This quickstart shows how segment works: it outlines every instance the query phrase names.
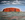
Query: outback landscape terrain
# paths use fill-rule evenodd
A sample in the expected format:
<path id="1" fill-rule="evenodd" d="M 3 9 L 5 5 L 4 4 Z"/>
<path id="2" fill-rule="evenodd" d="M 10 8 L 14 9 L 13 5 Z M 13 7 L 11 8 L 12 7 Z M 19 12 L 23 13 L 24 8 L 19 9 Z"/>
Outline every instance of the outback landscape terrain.
<path id="1" fill-rule="evenodd" d="M 0 11 L 0 20 L 25 20 L 25 12 L 21 12 L 23 11 L 19 12 L 6 12 Z M 4 17 L 5 17 L 5 18 L 4 19 Z M 15 18 L 17 19 L 14 19 Z"/>

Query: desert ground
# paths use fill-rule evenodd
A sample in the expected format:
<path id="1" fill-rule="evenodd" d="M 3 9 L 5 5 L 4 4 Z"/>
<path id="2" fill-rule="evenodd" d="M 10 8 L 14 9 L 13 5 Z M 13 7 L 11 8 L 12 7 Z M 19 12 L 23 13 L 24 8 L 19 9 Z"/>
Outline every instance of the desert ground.
<path id="1" fill-rule="evenodd" d="M 25 20 L 25 18 L 24 19 L 22 18 L 25 17 L 25 14 L 25 12 L 18 12 L 20 13 L 16 12 L 0 12 L 0 20 L 1 20 L 5 19 L 3 20 L 9 20 L 7 19 L 2 18 L 4 19 L 1 18 L 4 17 L 9 17 L 16 16 L 14 17 L 18 16 L 19 17 L 18 20 L 19 20 Z"/>

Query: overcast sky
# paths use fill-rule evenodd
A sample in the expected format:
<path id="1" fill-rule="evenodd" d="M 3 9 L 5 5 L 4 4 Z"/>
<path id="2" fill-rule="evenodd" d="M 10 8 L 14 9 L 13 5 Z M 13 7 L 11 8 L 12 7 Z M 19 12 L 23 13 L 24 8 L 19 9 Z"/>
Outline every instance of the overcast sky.
<path id="1" fill-rule="evenodd" d="M 25 5 L 25 0 L 0 0 L 1 4 L 21 4 Z"/>
<path id="2" fill-rule="evenodd" d="M 21 11 L 25 11 L 25 0 L 1 0 L 3 1 L 0 0 L 0 10 L 1 12 L 3 8 L 10 7 L 17 7 L 21 9 Z"/>

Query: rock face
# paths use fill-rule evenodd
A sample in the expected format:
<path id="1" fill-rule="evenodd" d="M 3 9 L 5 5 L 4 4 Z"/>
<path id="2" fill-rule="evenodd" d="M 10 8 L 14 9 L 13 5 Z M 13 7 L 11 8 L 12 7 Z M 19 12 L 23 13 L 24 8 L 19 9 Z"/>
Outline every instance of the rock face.
<path id="1" fill-rule="evenodd" d="M 4 11 L 2 12 L 20 12 L 20 9 L 16 8 L 6 8 L 2 10 Z"/>

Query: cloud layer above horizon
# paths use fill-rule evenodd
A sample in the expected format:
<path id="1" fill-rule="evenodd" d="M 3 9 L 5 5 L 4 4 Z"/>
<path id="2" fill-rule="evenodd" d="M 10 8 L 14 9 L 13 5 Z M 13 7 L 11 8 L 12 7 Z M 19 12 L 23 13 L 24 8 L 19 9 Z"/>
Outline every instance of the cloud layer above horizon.
<path id="1" fill-rule="evenodd" d="M 20 1 L 16 0 L 14 1 L 3 1 L 0 3 L 7 4 L 20 4 L 25 5 L 25 0 L 18 0 Z"/>

